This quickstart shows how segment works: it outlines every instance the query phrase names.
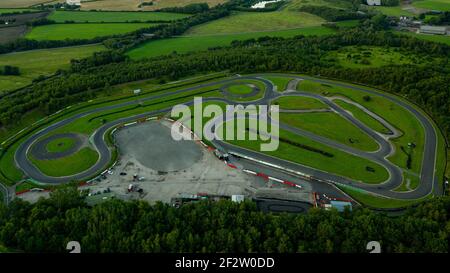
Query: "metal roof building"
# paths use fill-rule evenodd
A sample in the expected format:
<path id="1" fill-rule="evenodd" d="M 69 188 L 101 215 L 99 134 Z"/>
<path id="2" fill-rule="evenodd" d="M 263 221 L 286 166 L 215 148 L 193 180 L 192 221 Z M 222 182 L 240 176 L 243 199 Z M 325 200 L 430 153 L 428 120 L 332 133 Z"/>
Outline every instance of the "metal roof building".
<path id="1" fill-rule="evenodd" d="M 444 26 L 432 26 L 424 25 L 426 26 L 421 26 L 419 32 L 420 30 L 420 33 L 434 34 L 445 35 L 447 32 L 447 28 Z"/>
<path id="2" fill-rule="evenodd" d="M 339 201 L 330 201 L 330 203 L 331 207 L 336 208 L 339 212 L 343 212 L 345 209 L 345 207 L 349 207 L 350 210 L 352 210 L 352 204 L 351 202 Z"/>

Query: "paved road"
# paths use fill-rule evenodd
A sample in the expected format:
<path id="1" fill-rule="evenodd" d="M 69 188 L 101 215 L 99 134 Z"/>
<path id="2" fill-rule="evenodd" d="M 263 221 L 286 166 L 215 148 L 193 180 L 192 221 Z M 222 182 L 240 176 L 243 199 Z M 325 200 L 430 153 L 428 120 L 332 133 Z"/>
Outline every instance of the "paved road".
<path id="1" fill-rule="evenodd" d="M 434 174 L 437 144 L 437 134 L 429 119 L 409 104 L 390 94 L 376 92 L 371 90 L 342 83 L 332 83 L 336 85 L 367 93 L 381 96 L 409 110 L 420 122 L 425 130 L 425 140 L 424 155 L 421 173 L 421 183 L 416 190 L 408 192 L 393 192 L 392 190 L 401 184 L 402 177 L 401 170 L 385 158 L 394 151 L 388 136 L 375 132 L 334 103 L 332 99 L 323 97 L 319 95 L 294 90 L 299 80 L 306 79 L 320 83 L 328 83 L 328 81 L 307 77 L 302 77 L 290 75 L 275 74 L 296 79 L 288 84 L 288 88 L 293 90 L 281 93 L 274 91 L 274 87 L 271 82 L 260 77 L 271 74 L 259 74 L 232 78 L 156 95 L 122 103 L 90 110 L 73 116 L 52 125 L 33 135 L 20 145 L 15 155 L 15 162 L 28 176 L 41 182 L 53 184 L 86 179 L 97 174 L 106 168 L 111 159 L 111 152 L 104 140 L 105 134 L 108 130 L 122 123 L 126 123 L 142 118 L 169 112 L 172 107 L 124 118 L 109 122 L 96 130 L 92 138 L 93 145 L 100 155 L 98 162 L 89 169 L 81 173 L 66 177 L 49 177 L 38 170 L 27 158 L 27 153 L 35 141 L 53 131 L 75 120 L 91 114 L 136 104 L 190 91 L 200 88 L 230 83 L 237 79 L 243 80 L 248 79 L 258 80 L 265 84 L 266 90 L 264 97 L 259 100 L 251 102 L 238 102 L 242 105 L 252 104 L 269 105 L 272 100 L 282 96 L 292 95 L 313 97 L 324 102 L 334 111 L 354 124 L 374 139 L 379 144 L 379 150 L 372 152 L 365 152 L 347 146 L 343 144 L 282 123 L 280 124 L 280 128 L 299 134 L 333 147 L 373 161 L 385 167 L 390 173 L 389 179 L 380 185 L 371 185 L 363 183 L 298 164 L 271 157 L 257 152 L 234 146 L 225 142 L 215 141 L 214 144 L 226 150 L 234 151 L 297 171 L 309 174 L 319 179 L 354 186 L 383 196 L 402 199 L 413 199 L 422 197 L 431 192 L 439 195 L 438 179 Z M 230 104 L 238 104 L 227 98 L 204 98 L 203 101 L 220 101 Z M 266 166 L 259 165 L 260 169 L 264 170 Z M 184 104 L 192 106 L 193 102 L 189 102 Z M 251 163 L 242 160 L 243 165 Z"/>
<path id="2" fill-rule="evenodd" d="M 265 82 L 267 91 L 273 95 L 268 95 L 257 103 L 262 104 L 269 104 L 271 100 L 275 99 L 281 96 L 290 96 L 295 95 L 312 97 L 320 100 L 326 104 L 334 111 L 352 123 L 373 138 L 379 145 L 379 149 L 374 152 L 365 152 L 347 146 L 343 144 L 285 124 L 279 124 L 280 128 L 287 130 L 293 133 L 305 136 L 311 139 L 335 148 L 375 162 L 385 167 L 389 173 L 389 179 L 380 184 L 368 184 L 346 178 L 302 165 L 276 158 L 240 147 L 218 140 L 213 143 L 225 151 L 246 155 L 258 160 L 270 163 L 287 168 L 294 171 L 310 174 L 320 179 L 355 187 L 386 197 L 402 199 L 414 199 L 422 197 L 430 193 L 441 194 L 438 184 L 438 179 L 435 175 L 435 161 L 437 145 L 437 136 L 434 128 L 429 119 L 413 107 L 394 96 L 376 92 L 371 90 L 344 84 L 337 84 L 337 85 L 372 94 L 380 95 L 389 100 L 409 110 L 421 123 L 425 130 L 426 139 L 425 140 L 424 155 L 421 174 L 421 182 L 417 189 L 407 192 L 394 192 L 393 190 L 402 184 L 402 170 L 387 159 L 394 151 L 394 147 L 387 139 L 399 136 L 398 131 L 390 124 L 388 128 L 393 131 L 393 135 L 384 135 L 374 131 L 358 120 L 346 111 L 337 105 L 330 99 L 317 94 L 291 90 L 287 92 L 279 93 L 273 91 L 273 84 Z M 207 124 L 207 130 L 215 131 L 214 127 L 217 127 L 222 120 L 227 120 L 222 117 L 217 117 Z M 322 83 L 327 83 L 327 81 L 311 78 L 307 79 Z M 377 117 L 378 120 L 387 125 L 387 122 Z M 295 77 L 294 78 L 301 79 L 306 77 Z M 363 110 L 369 114 L 365 108 L 360 108 Z"/>
<path id="3" fill-rule="evenodd" d="M 85 140 L 83 135 L 72 133 L 64 133 L 62 134 L 56 134 L 49 137 L 43 140 L 38 141 L 31 147 L 30 152 L 33 157 L 39 160 L 45 160 L 58 159 L 64 157 L 69 156 L 75 153 L 81 149 L 86 141 Z M 73 145 L 66 150 L 59 152 L 49 152 L 47 149 L 47 145 L 51 142 L 61 138 L 68 138 L 73 140 Z"/>

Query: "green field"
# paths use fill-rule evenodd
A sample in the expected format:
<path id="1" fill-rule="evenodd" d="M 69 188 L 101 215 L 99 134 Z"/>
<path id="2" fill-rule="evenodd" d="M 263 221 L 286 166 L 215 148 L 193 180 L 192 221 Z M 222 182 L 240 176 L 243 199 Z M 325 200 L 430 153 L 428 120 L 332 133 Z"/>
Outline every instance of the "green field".
<path id="1" fill-rule="evenodd" d="M 393 191 L 402 192 L 410 191 L 415 189 L 419 186 L 420 182 L 420 178 L 419 175 L 409 173 L 405 171 L 403 173 L 403 180 L 401 185 Z"/>
<path id="2" fill-rule="evenodd" d="M 431 10 L 446 11 L 450 11 L 450 0 L 414 0 L 413 2 L 413 6 L 424 9 Z"/>
<path id="3" fill-rule="evenodd" d="M 305 27 L 318 26 L 325 22 L 322 18 L 306 13 L 283 11 L 281 12 L 277 11 L 275 12 L 265 12 L 261 13 L 255 12 L 242 12 L 236 13 L 230 16 L 206 23 L 192 28 L 187 31 L 186 35 L 205 35 L 228 34 L 247 32 L 269 31 L 291 29 Z"/>
<path id="4" fill-rule="evenodd" d="M 171 21 L 180 19 L 188 17 L 190 15 L 183 14 L 160 12 L 108 12 L 71 11 L 54 11 L 48 18 L 57 22 L 73 21 L 74 22 L 103 22 L 107 23 L 109 22 L 113 23 L 122 22 L 132 22 L 163 21 Z"/>
<path id="5" fill-rule="evenodd" d="M 51 153 L 54 153 L 63 152 L 71 148 L 75 145 L 75 140 L 72 138 L 66 137 L 62 137 L 49 142 L 46 147 L 46 150 Z"/>
<path id="6" fill-rule="evenodd" d="M 422 34 L 414 32 L 398 31 L 396 31 L 396 33 L 411 36 L 420 39 L 434 42 L 443 43 L 449 45 L 450 45 L 450 36 L 448 35 L 438 35 Z"/>
<path id="7" fill-rule="evenodd" d="M 375 208 L 389 209 L 390 208 L 401 208 L 410 206 L 429 199 L 431 195 L 415 200 L 403 200 L 387 198 L 382 197 L 374 195 L 358 189 L 351 187 L 341 185 L 338 187 L 348 194 L 357 201 L 367 206 Z"/>
<path id="8" fill-rule="evenodd" d="M 423 64 L 429 62 L 425 57 L 405 52 L 399 52 L 392 48 L 361 46 L 352 46 L 348 47 L 344 47 L 336 51 L 329 52 L 327 56 L 333 59 L 336 59 L 341 66 L 349 68 L 358 68 L 379 67 L 387 65 L 416 64 Z"/>
<path id="9" fill-rule="evenodd" d="M 47 76 L 53 74 L 59 69 L 64 69 L 70 67 L 70 60 L 84 58 L 91 55 L 95 52 L 101 51 L 105 49 L 105 47 L 101 45 L 88 45 L 86 46 L 66 47 L 62 48 L 48 49 L 25 51 L 0 55 L 0 66 L 9 65 L 19 67 L 21 75 L 17 76 L 0 76 L 0 93 L 1 93 L 7 90 L 13 90 L 24 86 L 30 84 L 32 80 L 42 75 Z"/>
<path id="10" fill-rule="evenodd" d="M 97 37 L 109 36 L 119 34 L 129 33 L 139 29 L 152 26 L 152 24 L 144 23 L 101 23 L 97 24 L 93 23 L 87 24 L 53 24 L 35 27 L 26 36 L 27 39 L 42 40 L 54 40 L 77 39 L 91 39 Z"/>
<path id="11" fill-rule="evenodd" d="M 327 35 L 335 33 L 335 31 L 326 27 L 319 26 L 317 27 L 308 27 L 288 30 L 256 32 L 252 33 L 244 33 L 223 35 L 191 36 L 186 36 L 150 41 L 142 45 L 127 52 L 128 56 L 133 59 L 138 59 L 170 54 L 174 52 L 180 53 L 184 53 L 202 50 L 206 50 L 210 48 L 222 46 L 229 46 L 233 40 L 244 40 L 266 36 L 287 38 L 299 35 L 303 35 L 307 36 L 312 35 Z"/>
<path id="12" fill-rule="evenodd" d="M 379 12 L 385 15 L 395 17 L 406 16 L 410 17 L 414 17 L 416 15 L 410 11 L 404 10 L 399 6 L 372 6 L 367 8 L 378 11 Z"/>
<path id="13" fill-rule="evenodd" d="M 325 6 L 335 8 L 350 8 L 352 4 L 348 1 L 342 0 L 334 0 L 330 1 L 324 0 L 291 0 L 287 5 L 286 9 L 293 10 L 297 10 L 301 7 L 307 5 L 321 6 Z"/>
<path id="14" fill-rule="evenodd" d="M 275 151 L 263 152 L 262 153 L 279 158 L 329 172 L 356 180 L 364 183 L 375 184 L 385 181 L 388 177 L 388 173 L 382 166 L 362 158 L 354 156 L 339 150 L 334 149 L 325 145 L 314 141 L 308 138 L 297 135 L 284 130 L 280 130 L 280 138 L 284 138 L 326 152 L 331 153 L 334 157 L 328 157 L 316 152 L 301 148 L 284 142 L 280 142 L 278 147 Z M 226 142 L 260 152 L 260 144 L 265 142 L 258 140 L 234 140 Z M 374 168 L 374 172 L 367 172 L 366 167 Z M 224 126 L 220 126 L 217 131 L 223 130 Z M 234 132 L 237 133 L 237 127 Z"/>
<path id="15" fill-rule="evenodd" d="M 387 134 L 391 133 L 389 129 L 388 129 L 380 122 L 362 110 L 358 107 L 352 104 L 346 102 L 342 100 L 334 100 L 335 103 L 344 109 L 350 112 L 353 116 L 366 125 L 372 129 L 378 132 L 382 133 Z"/>
<path id="16" fill-rule="evenodd" d="M 259 92 L 255 95 L 250 97 L 237 97 L 231 98 L 234 100 L 240 102 L 247 102 L 257 100 L 263 98 L 263 97 L 265 93 L 265 86 L 261 81 L 251 80 L 237 80 L 232 82 L 238 84 L 230 86 L 232 89 L 232 93 L 234 93 L 237 95 L 242 95 L 247 94 L 251 92 L 251 88 L 248 86 L 249 84 L 253 85 L 258 88 Z"/>
<path id="17" fill-rule="evenodd" d="M 395 139 L 391 139 L 396 147 L 396 153 L 388 159 L 400 167 L 406 168 L 407 155 L 401 152 L 401 146 L 408 147 L 408 143 L 415 143 L 416 145 L 413 152 L 412 162 L 412 166 L 411 170 L 416 173 L 420 173 L 420 168 L 422 161 L 424 141 L 424 133 L 423 128 L 418 120 L 407 110 L 390 101 L 378 96 L 370 95 L 370 101 L 365 101 L 364 98 L 365 93 L 347 88 L 336 86 L 331 84 L 322 84 L 313 82 L 308 80 L 304 80 L 299 85 L 300 90 L 322 94 L 331 96 L 335 95 L 344 96 L 354 101 L 383 118 L 392 125 L 404 133 L 403 135 Z"/>
<path id="18" fill-rule="evenodd" d="M 237 85 L 232 85 L 227 88 L 229 93 L 237 95 L 245 95 L 250 93 L 254 90 L 253 89 L 251 86 L 244 84 L 239 84 Z"/>
<path id="19" fill-rule="evenodd" d="M 286 87 L 287 89 L 288 83 L 292 80 L 291 78 L 279 77 L 264 77 L 267 79 L 272 82 L 277 89 L 275 89 L 279 92 L 285 91 Z"/>
<path id="20" fill-rule="evenodd" d="M 272 104 L 277 105 L 279 105 L 279 109 L 292 110 L 314 109 L 323 109 L 328 108 L 324 103 L 316 99 L 308 97 L 300 96 L 283 96 L 273 101 Z"/>
<path id="21" fill-rule="evenodd" d="M 57 177 L 67 176 L 79 173 L 92 167 L 97 161 L 99 156 L 97 152 L 89 148 L 84 148 L 72 155 L 63 158 L 51 160 L 38 160 L 34 158 L 30 157 L 31 162 L 45 174 L 50 176 Z"/>
<path id="22" fill-rule="evenodd" d="M 318 112 L 316 113 L 280 113 L 280 121 L 295 127 L 300 128 L 313 133 L 342 143 L 348 146 L 365 151 L 376 151 L 380 146 L 368 135 L 347 120 L 336 113 L 328 112 Z"/>
<path id="23" fill-rule="evenodd" d="M 17 8 L 28 7 L 34 5 L 50 2 L 50 0 L 1 0 L 1 7 L 8 8 Z"/>

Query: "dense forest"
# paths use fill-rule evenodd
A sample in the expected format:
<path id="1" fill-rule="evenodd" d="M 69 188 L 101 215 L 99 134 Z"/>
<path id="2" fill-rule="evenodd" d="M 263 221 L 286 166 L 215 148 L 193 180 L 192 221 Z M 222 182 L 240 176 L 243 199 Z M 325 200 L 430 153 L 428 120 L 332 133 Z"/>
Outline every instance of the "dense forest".
<path id="1" fill-rule="evenodd" d="M 151 78 L 169 78 L 173 80 L 194 74 L 228 70 L 232 72 L 247 73 L 277 71 L 302 73 L 322 76 L 366 84 L 403 95 L 420 105 L 431 114 L 449 137 L 450 129 L 450 84 L 450 67 L 448 60 L 450 53 L 449 46 L 397 35 L 389 32 L 364 29 L 354 29 L 331 36 L 317 37 L 306 37 L 300 36 L 289 39 L 263 37 L 256 40 L 236 41 L 229 47 L 211 49 L 206 51 L 180 55 L 175 54 L 137 61 L 132 61 L 113 53 L 94 56 L 73 64 L 71 71 L 62 71 L 55 77 L 36 82 L 31 86 L 0 97 L 0 126 L 6 126 L 20 119 L 23 114 L 35 108 L 39 108 L 49 114 L 76 102 L 88 100 L 92 98 L 105 87 L 127 82 Z M 328 52 L 350 45 L 389 46 L 415 54 L 428 53 L 430 61 L 423 64 L 397 65 L 393 64 L 388 66 L 359 69 L 342 68 L 334 59 L 327 57 Z"/>
<path id="2" fill-rule="evenodd" d="M 69 187 L 54 191 L 49 199 L 42 199 L 33 205 L 19 199 L 12 202 L 8 207 L 0 204 L 0 243 L 11 250 L 31 252 L 66 252 L 65 247 L 68 241 L 80 241 L 83 252 L 257 252 L 366 252 L 366 243 L 373 240 L 381 242 L 382 252 L 448 252 L 450 229 L 449 215 L 450 209 L 450 199 L 445 197 L 426 202 L 398 217 L 391 217 L 365 209 L 358 208 L 353 211 L 338 212 L 313 209 L 306 214 L 278 214 L 264 213 L 258 210 L 254 202 L 248 201 L 238 204 L 228 201 L 213 203 L 205 201 L 176 208 L 160 203 L 152 206 L 142 201 L 128 202 L 117 200 L 112 200 L 90 207 L 86 205 L 76 188 Z"/>

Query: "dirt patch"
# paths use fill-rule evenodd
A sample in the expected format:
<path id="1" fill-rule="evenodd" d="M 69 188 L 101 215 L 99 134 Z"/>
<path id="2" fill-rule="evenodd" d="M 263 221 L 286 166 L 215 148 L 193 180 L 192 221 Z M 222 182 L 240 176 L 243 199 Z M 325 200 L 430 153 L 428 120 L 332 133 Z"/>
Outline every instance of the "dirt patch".
<path id="1" fill-rule="evenodd" d="M 27 32 L 27 28 L 24 24 L 20 26 L 8 27 L 0 27 L 0 44 L 11 42 L 19 38 L 24 36 Z"/>
<path id="2" fill-rule="evenodd" d="M 28 28 L 26 25 L 27 22 L 37 19 L 46 17 L 50 12 L 39 12 L 37 13 L 33 13 L 10 15 L 6 15 L 0 16 L 0 22 L 8 22 L 8 24 L 0 24 L 0 43 L 7 43 L 15 40 L 19 38 L 24 36 L 27 32 Z"/>

